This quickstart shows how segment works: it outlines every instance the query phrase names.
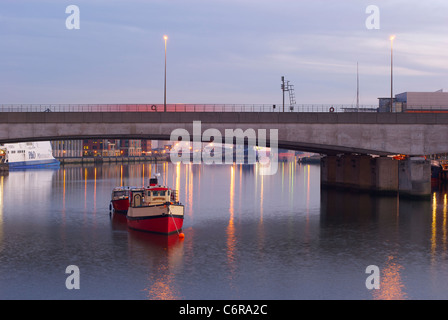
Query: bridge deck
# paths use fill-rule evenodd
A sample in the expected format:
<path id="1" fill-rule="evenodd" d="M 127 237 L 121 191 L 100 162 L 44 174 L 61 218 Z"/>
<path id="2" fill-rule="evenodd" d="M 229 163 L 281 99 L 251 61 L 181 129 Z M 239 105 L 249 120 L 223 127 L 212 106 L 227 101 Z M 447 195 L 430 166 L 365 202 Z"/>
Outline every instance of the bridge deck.
<path id="1" fill-rule="evenodd" d="M 86 112 L 4 112 L 0 114 L 0 123 L 92 123 L 94 122 L 103 123 L 190 123 L 195 120 L 205 123 L 300 123 L 345 124 L 448 124 L 448 114 L 434 113 L 331 113 L 296 113 L 292 112 L 282 113 L 256 112 L 178 112 Z"/>
<path id="2" fill-rule="evenodd" d="M 132 139 L 150 139 L 169 140 L 173 130 L 183 128 L 193 134 L 193 121 L 201 121 L 202 133 L 207 129 L 218 129 L 223 137 L 226 129 L 242 129 L 267 130 L 267 140 L 271 130 L 278 130 L 278 147 L 328 154 L 343 153 L 428 155 L 448 152 L 448 114 L 366 113 L 304 113 L 232 112 L 78 112 L 2 112 L 0 116 L 0 143 L 26 141 L 97 138 Z"/>

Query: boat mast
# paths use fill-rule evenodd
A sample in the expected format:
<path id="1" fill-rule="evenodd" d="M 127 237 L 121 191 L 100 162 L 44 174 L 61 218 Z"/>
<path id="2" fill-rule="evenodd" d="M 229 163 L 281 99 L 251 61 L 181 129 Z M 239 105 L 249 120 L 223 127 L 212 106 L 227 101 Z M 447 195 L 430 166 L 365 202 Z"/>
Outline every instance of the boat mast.
<path id="1" fill-rule="evenodd" d="M 359 113 L 359 72 L 358 61 L 357 64 L 357 110 Z"/>

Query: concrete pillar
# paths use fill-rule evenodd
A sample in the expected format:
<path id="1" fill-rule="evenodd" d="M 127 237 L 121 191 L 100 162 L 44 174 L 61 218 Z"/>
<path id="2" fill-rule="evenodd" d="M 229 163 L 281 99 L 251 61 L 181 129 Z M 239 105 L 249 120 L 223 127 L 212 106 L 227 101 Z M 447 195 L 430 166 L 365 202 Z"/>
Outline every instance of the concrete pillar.
<path id="1" fill-rule="evenodd" d="M 430 161 L 428 161 L 422 157 L 411 157 L 401 161 L 399 161 L 399 191 L 401 195 L 415 197 L 429 197 L 431 194 L 431 166 Z"/>
<path id="2" fill-rule="evenodd" d="M 335 178 L 334 185 L 340 187 L 345 187 L 344 168 L 344 157 L 342 156 L 340 157 L 336 157 L 335 170 Z"/>
<path id="3" fill-rule="evenodd" d="M 375 177 L 375 190 L 381 193 L 394 193 L 398 192 L 398 161 L 391 158 L 385 157 L 379 157 L 375 159 L 374 163 Z"/>
<path id="4" fill-rule="evenodd" d="M 374 190 L 375 188 L 375 182 L 376 180 L 374 175 L 372 175 L 372 168 L 374 164 L 373 163 L 375 160 L 370 156 L 365 155 L 362 155 L 358 156 L 359 167 L 358 182 L 359 188 L 365 190 Z"/>
<path id="5" fill-rule="evenodd" d="M 335 177 L 336 171 L 336 161 L 337 157 L 335 156 L 326 156 L 321 159 L 321 183 L 324 185 L 332 185 L 335 183 L 336 175 Z"/>
<path id="6" fill-rule="evenodd" d="M 349 188 L 365 190 L 372 190 L 375 185 L 375 181 L 372 177 L 372 158 L 367 155 L 345 155 L 342 157 L 343 167 L 344 186 Z"/>
<path id="7" fill-rule="evenodd" d="M 431 163 L 423 158 L 410 158 L 400 161 L 387 157 L 379 157 L 373 158 L 366 155 L 344 155 L 340 157 L 328 156 L 323 158 L 321 164 L 321 181 L 323 186 L 352 189 L 356 190 L 373 191 L 388 194 L 397 194 L 406 195 L 414 197 L 423 197 L 430 196 L 431 192 Z"/>
<path id="8" fill-rule="evenodd" d="M 398 162 L 390 158 L 383 157 L 375 158 L 365 155 L 344 155 L 340 157 L 328 156 L 323 158 L 321 164 L 321 174 L 322 184 L 328 186 L 369 191 L 376 191 L 388 193 L 398 192 Z"/>
<path id="9" fill-rule="evenodd" d="M 357 156 L 353 155 L 345 155 L 340 158 L 342 158 L 343 176 L 343 185 L 347 188 L 358 188 L 359 186 L 359 165 L 358 161 Z"/>
<path id="10" fill-rule="evenodd" d="M 375 174 L 372 178 L 372 158 L 367 155 L 344 155 L 340 157 L 328 156 L 323 158 L 321 164 L 321 180 L 323 185 L 345 188 L 359 189 L 368 191 L 375 189 L 376 182 L 375 181 Z"/>

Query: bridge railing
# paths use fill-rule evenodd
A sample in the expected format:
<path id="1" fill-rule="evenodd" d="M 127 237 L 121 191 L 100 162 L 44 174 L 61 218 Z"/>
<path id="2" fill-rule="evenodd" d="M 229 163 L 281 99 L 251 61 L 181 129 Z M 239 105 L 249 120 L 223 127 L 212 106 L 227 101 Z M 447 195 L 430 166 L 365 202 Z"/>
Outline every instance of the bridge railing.
<path id="1" fill-rule="evenodd" d="M 320 104 L 306 104 L 290 106 L 286 104 L 283 110 L 283 105 L 265 104 L 166 104 L 166 112 L 377 112 L 377 107 L 363 105 L 358 108 L 352 105 Z M 0 107 L 0 112 L 165 112 L 165 108 L 164 104 L 2 104 Z"/>

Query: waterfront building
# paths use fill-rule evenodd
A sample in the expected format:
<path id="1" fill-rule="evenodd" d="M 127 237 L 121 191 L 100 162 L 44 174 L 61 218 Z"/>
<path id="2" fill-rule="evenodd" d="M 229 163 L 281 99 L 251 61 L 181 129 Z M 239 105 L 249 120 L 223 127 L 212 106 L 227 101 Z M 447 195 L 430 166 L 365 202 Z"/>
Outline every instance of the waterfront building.
<path id="1" fill-rule="evenodd" d="M 118 139 L 86 139 L 82 140 L 62 140 L 52 141 L 51 143 L 53 151 L 53 156 L 57 158 L 96 157 L 139 156 L 150 154 L 152 149 L 151 140 L 144 140 L 126 139 L 122 140 Z"/>
<path id="2" fill-rule="evenodd" d="M 120 149 L 121 141 L 118 139 L 104 139 L 103 142 L 102 147 L 103 145 L 102 156 L 105 157 L 113 157 L 120 156 L 121 154 Z"/>
<path id="3" fill-rule="evenodd" d="M 82 157 L 83 155 L 83 147 L 82 140 L 58 140 L 56 141 L 52 141 L 51 143 L 52 147 L 53 155 L 56 158 L 71 157 L 69 158 L 78 157 Z"/>
<path id="4" fill-rule="evenodd" d="M 410 111 L 417 111 L 421 110 L 430 111 L 444 110 L 448 111 L 448 92 L 443 92 L 443 89 L 435 92 L 407 92 L 401 93 L 396 95 L 396 103 L 401 103 L 402 105 L 403 111 L 409 112 Z"/>
<path id="5" fill-rule="evenodd" d="M 104 140 L 102 139 L 84 139 L 83 142 L 83 156 L 101 156 L 103 152 L 103 144 Z"/>
<path id="6" fill-rule="evenodd" d="M 120 142 L 120 152 L 122 156 L 142 156 L 141 140 L 127 139 L 122 139 Z"/>
<path id="7" fill-rule="evenodd" d="M 148 140 L 145 139 L 141 140 L 141 149 L 142 155 L 144 155 L 148 154 L 148 155 L 152 153 L 152 140 Z"/>
<path id="8" fill-rule="evenodd" d="M 379 98 L 379 112 L 422 112 L 420 111 L 429 112 L 448 112 L 448 92 L 444 92 L 442 89 L 435 92 L 405 92 L 395 95 L 393 101 L 392 108 L 390 102 L 390 97 L 384 98 Z"/>

